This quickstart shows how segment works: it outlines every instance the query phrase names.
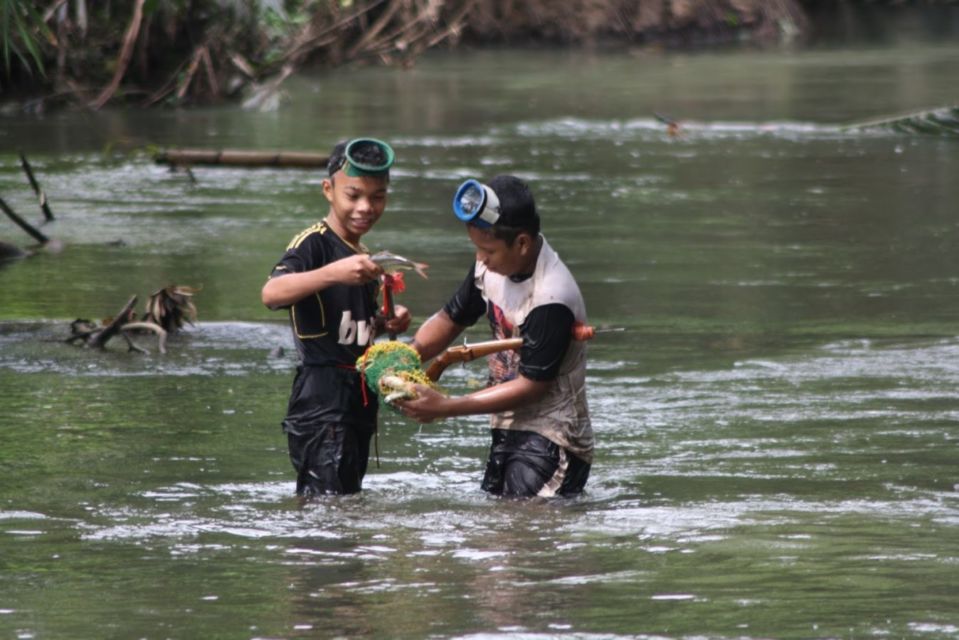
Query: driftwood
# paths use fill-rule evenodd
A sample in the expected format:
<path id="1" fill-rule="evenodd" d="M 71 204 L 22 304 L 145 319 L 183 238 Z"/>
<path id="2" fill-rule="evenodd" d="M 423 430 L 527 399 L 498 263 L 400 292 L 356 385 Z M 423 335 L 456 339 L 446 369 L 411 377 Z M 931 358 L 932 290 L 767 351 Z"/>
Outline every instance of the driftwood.
<path id="1" fill-rule="evenodd" d="M 137 296 L 133 295 L 115 317 L 104 326 L 100 326 L 88 320 L 78 319 L 71 323 L 72 336 L 65 341 L 71 343 L 81 340 L 89 347 L 103 349 L 108 341 L 114 337 L 121 334 L 121 329 L 124 324 L 131 322 L 135 315 L 134 308 L 137 301 Z M 128 344 L 131 344 L 128 338 Z"/>
<path id="2" fill-rule="evenodd" d="M 86 319 L 77 319 L 71 323 L 71 336 L 64 341 L 69 344 L 82 341 L 85 346 L 100 349 L 104 349 L 109 341 L 116 337 L 122 337 L 127 344 L 129 350 L 149 354 L 147 350 L 135 344 L 130 335 L 146 332 L 155 334 L 158 339 L 158 351 L 166 354 L 166 340 L 168 335 L 177 331 L 186 323 L 192 324 L 196 318 L 196 310 L 191 298 L 199 290 L 188 286 L 170 285 L 151 294 L 143 319 L 137 319 L 134 309 L 137 301 L 137 295 L 131 296 L 119 313 L 102 325 Z"/>
<path id="3" fill-rule="evenodd" d="M 329 155 L 306 152 L 230 150 L 173 149 L 158 151 L 154 157 L 155 163 L 179 167 L 187 167 L 195 165 L 211 165 L 245 167 L 313 168 L 325 168 Z"/>
<path id="4" fill-rule="evenodd" d="M 45 193 L 41 188 L 33 173 L 32 168 L 24 153 L 21 151 L 19 155 L 22 167 L 34 192 L 37 197 L 46 222 L 52 221 L 54 217 L 50 209 Z"/>

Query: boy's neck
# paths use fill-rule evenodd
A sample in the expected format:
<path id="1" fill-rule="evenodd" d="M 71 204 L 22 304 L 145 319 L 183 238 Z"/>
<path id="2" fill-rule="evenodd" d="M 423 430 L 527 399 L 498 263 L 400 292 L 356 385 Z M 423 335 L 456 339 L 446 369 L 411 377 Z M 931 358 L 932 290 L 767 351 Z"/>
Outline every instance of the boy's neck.
<path id="1" fill-rule="evenodd" d="M 538 234 L 533 240 L 533 249 L 527 262 L 519 272 L 510 276 L 509 279 L 514 282 L 521 282 L 532 276 L 535 270 L 543 244 L 543 236 Z"/>
<path id="2" fill-rule="evenodd" d="M 341 228 L 337 219 L 335 216 L 329 214 L 321 221 L 330 229 L 345 243 L 358 252 L 361 252 L 360 242 L 361 236 L 351 237 L 345 229 Z"/>

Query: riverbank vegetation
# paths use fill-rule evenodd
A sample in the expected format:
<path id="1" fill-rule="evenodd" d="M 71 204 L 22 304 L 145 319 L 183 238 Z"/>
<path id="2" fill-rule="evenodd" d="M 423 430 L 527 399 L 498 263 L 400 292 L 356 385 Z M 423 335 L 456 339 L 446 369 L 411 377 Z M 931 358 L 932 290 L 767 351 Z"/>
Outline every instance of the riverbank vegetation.
<path id="1" fill-rule="evenodd" d="M 612 42 L 632 45 L 692 46 L 744 40 L 765 41 L 799 37 L 808 31 L 807 10 L 821 4 L 811 0 L 539 0 L 196 0 L 52 0 L 46 4 L 29 0 L 0 0 L 0 38 L 2 42 L 0 85 L 6 98 L 19 97 L 25 109 L 35 111 L 66 105 L 97 109 L 113 101 L 145 106 L 195 104 L 241 98 L 247 106 L 265 108 L 275 104 L 282 80 L 305 65 L 334 66 L 352 63 L 410 66 L 425 50 L 462 45 L 549 43 L 582 46 Z"/>

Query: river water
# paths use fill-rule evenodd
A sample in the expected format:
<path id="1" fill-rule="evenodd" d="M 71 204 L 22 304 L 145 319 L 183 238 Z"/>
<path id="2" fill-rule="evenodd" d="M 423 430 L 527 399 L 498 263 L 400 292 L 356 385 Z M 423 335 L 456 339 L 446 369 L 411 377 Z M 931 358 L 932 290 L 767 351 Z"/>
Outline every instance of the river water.
<path id="1" fill-rule="evenodd" d="M 0 266 L 0 634 L 12 638 L 554 638 L 959 638 L 959 218 L 959 141 L 844 131 L 843 122 L 955 102 L 959 47 L 954 40 L 861 47 L 701 53 L 491 51 L 428 56 L 410 70 L 350 69 L 294 78 L 282 109 L 261 114 L 232 108 L 76 113 L 0 118 L 0 193 L 22 216 L 40 218 L 14 151 L 27 150 L 58 220 L 43 229 L 65 248 Z M 590 345 L 589 395 L 599 447 L 586 496 L 564 503 L 516 503 L 487 498 L 479 489 L 488 437 L 482 416 L 420 426 L 384 410 L 378 458 L 361 495 L 298 503 L 280 427 L 294 365 L 285 318 L 260 306 L 258 289 L 290 238 L 324 213 L 318 171 L 196 168 L 196 182 L 152 163 L 145 145 L 328 151 L 334 140 L 371 134 L 393 142 L 398 157 L 388 211 L 366 244 L 431 263 L 429 281 L 409 277 L 401 298 L 419 322 L 441 305 L 468 269 L 471 249 L 448 204 L 459 180 L 510 171 L 529 180 L 544 216 L 545 233 L 580 281 L 593 325 L 623 329 L 598 335 Z M 117 341 L 102 353 L 64 344 L 74 317 L 101 318 L 169 283 L 201 286 L 198 324 L 169 340 L 168 353 L 129 352 Z M 484 376 L 481 362 L 448 370 L 443 380 L 450 393 L 467 392 Z M 654 112 L 684 120 L 681 136 L 669 137 Z M 25 236 L 2 219 L 0 239 L 26 246 Z"/>

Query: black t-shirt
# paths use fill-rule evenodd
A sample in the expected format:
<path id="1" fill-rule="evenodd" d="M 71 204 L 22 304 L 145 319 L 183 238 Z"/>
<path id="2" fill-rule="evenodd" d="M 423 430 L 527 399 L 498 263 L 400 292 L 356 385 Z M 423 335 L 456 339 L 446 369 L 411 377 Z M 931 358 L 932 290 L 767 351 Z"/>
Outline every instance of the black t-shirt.
<path id="1" fill-rule="evenodd" d="M 289 307 L 291 325 L 296 346 L 304 364 L 310 366 L 352 366 L 372 341 L 374 334 L 374 317 L 377 309 L 376 298 L 378 283 L 372 282 L 363 286 L 334 285 L 302 299 Z M 361 252 L 363 248 L 349 245 L 321 221 L 301 232 L 290 242 L 284 255 L 274 268 L 270 277 L 281 277 L 285 274 L 310 271 Z"/>
<path id="2" fill-rule="evenodd" d="M 523 343 L 520 352 L 519 373 L 530 380 L 549 381 L 556 378 L 572 338 L 572 333 L 575 317 L 571 309 L 561 303 L 552 303 L 536 307 L 527 315 L 525 321 L 519 328 Z M 495 331 L 496 322 L 501 322 L 502 312 L 491 302 L 485 301 L 475 283 L 475 262 L 461 285 L 443 309 L 455 323 L 462 326 L 472 326 L 481 317 L 486 315 Z"/>

